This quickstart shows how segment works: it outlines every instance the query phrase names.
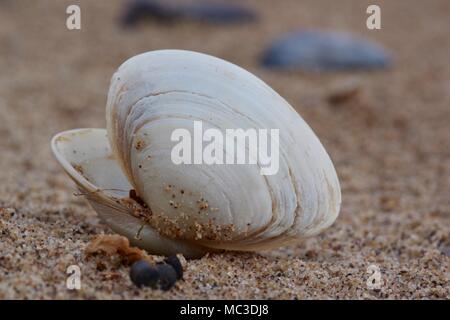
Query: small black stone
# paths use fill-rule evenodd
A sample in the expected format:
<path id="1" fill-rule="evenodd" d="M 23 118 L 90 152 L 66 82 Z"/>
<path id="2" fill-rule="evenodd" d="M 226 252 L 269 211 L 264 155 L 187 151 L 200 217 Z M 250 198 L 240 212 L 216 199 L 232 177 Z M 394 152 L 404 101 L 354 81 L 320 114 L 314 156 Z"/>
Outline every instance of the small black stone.
<path id="1" fill-rule="evenodd" d="M 165 259 L 164 262 L 172 266 L 175 271 L 177 275 L 177 280 L 179 280 L 183 278 L 183 269 L 182 265 L 180 261 L 176 255 L 172 255 Z"/>
<path id="2" fill-rule="evenodd" d="M 147 286 L 154 288 L 157 288 L 158 280 L 159 282 L 160 275 L 157 269 L 153 267 L 150 263 L 144 260 L 139 260 L 133 264 L 130 270 L 130 277 L 133 283 L 138 287 Z"/>
<path id="3" fill-rule="evenodd" d="M 159 289 L 164 290 L 168 290 L 173 287 L 177 280 L 177 274 L 175 270 L 171 265 L 167 264 L 157 264 L 156 267 L 157 272 L 159 276 L 158 282 L 157 285 Z"/>

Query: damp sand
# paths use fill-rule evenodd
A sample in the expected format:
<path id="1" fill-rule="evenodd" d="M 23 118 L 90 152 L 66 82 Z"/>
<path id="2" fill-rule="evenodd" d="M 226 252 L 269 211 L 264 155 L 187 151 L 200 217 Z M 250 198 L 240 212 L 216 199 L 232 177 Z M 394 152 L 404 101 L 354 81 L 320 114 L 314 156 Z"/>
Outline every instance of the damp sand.
<path id="1" fill-rule="evenodd" d="M 421 299 L 450 298 L 448 265 L 450 253 L 450 144 L 450 65 L 448 61 L 450 30 L 449 1 L 379 1 L 382 11 L 382 30 L 370 31 L 365 28 L 367 1 L 306 1 L 286 0 L 274 7 L 272 0 L 245 1 L 256 9 L 262 18 L 257 23 L 232 26 L 209 26 L 188 22 L 171 25 L 149 23 L 130 30 L 121 30 L 117 23 L 123 1 L 80 1 L 82 10 L 82 31 L 67 31 L 65 27 L 65 9 L 72 1 L 0 1 L 0 298 L 57 299 L 199 299 L 235 298 L 247 299 L 352 299 L 417 298 Z M 109 81 L 115 69 L 127 58 L 138 53 L 161 48 L 180 48 L 206 52 L 239 64 L 262 78 L 290 102 L 317 133 L 333 160 L 341 182 L 343 197 L 341 214 L 335 224 L 323 234 L 291 246 L 268 252 L 212 254 L 187 263 L 184 279 L 168 292 L 149 289 L 137 289 L 128 278 L 129 269 L 118 258 L 101 255 L 86 257 L 85 249 L 96 235 L 111 233 L 80 196 L 74 196 L 74 186 L 51 155 L 49 141 L 53 134 L 63 130 L 81 127 L 105 127 L 104 110 Z M 257 62 L 264 47 L 281 32 L 314 27 L 329 28 L 358 33 L 391 49 L 396 57 L 391 70 L 365 73 L 336 73 L 324 75 L 268 71 L 260 67 Z M 67 267 L 75 264 L 81 267 L 81 290 L 70 291 L 65 287 Z M 381 271 L 381 285 L 378 289 L 366 285 L 372 272 L 372 264 Z M 357 86 L 347 93 L 349 81 Z"/>

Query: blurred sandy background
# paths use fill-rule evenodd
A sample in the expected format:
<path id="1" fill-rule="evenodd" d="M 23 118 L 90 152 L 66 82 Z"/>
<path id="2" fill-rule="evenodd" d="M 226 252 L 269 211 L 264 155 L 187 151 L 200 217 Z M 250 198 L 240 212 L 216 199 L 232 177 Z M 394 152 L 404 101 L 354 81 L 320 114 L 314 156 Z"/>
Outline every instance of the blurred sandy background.
<path id="1" fill-rule="evenodd" d="M 124 1 L 118 0 L 75 1 L 57 0 L 2 0 L 0 7 L 0 298 L 271 298 L 275 299 L 338 298 L 450 298 L 449 275 L 450 238 L 450 2 L 446 0 L 426 1 L 341 1 L 267 0 L 237 1 L 255 9 L 260 16 L 259 22 L 232 26 L 214 26 L 189 22 L 167 25 L 149 22 L 129 31 L 121 29 L 118 20 Z M 115 70 L 125 59 L 141 52 L 164 48 L 177 48 L 205 52 L 233 62 L 258 75 L 291 103 L 319 136 L 334 162 L 341 182 L 343 197 L 341 214 L 336 223 L 322 235 L 294 246 L 262 254 L 219 254 L 188 262 L 184 281 L 168 292 L 136 288 L 128 278 L 128 269 L 112 259 L 103 257 L 85 258 L 84 249 L 95 234 L 110 232 L 81 198 L 73 195 L 73 185 L 50 153 L 49 142 L 53 134 L 63 130 L 82 127 L 105 127 L 104 109 L 110 78 Z M 354 32 L 383 45 L 394 53 L 395 60 L 392 69 L 373 72 L 314 74 L 276 72 L 260 68 L 258 59 L 263 49 L 280 33 L 303 28 L 315 28 Z M 338 105 L 329 102 L 330 95 L 349 79 L 359 84 L 358 96 Z M 66 267 L 78 263 L 82 272 L 82 291 L 70 291 L 65 288 Z M 82 31 L 68 31 L 65 25 L 68 4 L 81 4 Z M 382 30 L 372 31 L 366 29 L 366 7 L 374 3 L 381 5 Z M 367 266 L 375 264 L 381 268 L 383 285 L 381 290 L 371 290 L 366 286 Z"/>

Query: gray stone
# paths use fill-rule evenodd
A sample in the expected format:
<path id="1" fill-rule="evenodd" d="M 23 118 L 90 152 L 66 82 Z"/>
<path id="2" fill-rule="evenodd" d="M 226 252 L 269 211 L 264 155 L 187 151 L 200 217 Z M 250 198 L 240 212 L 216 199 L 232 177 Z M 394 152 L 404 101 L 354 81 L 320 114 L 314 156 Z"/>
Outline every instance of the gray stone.
<path id="1" fill-rule="evenodd" d="M 369 41 L 344 33 L 317 31 L 313 30 L 284 34 L 272 44 L 263 54 L 262 63 L 264 67 L 291 70 L 314 71 L 329 71 L 363 69 L 377 69 L 389 67 L 392 60 L 390 55 L 384 48 Z"/>

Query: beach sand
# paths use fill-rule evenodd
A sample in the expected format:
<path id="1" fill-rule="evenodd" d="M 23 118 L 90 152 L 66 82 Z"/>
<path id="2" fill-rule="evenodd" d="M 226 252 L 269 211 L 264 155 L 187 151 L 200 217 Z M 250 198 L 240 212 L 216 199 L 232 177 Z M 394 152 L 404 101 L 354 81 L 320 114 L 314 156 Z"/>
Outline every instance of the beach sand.
<path id="1" fill-rule="evenodd" d="M 257 23 L 229 26 L 215 26 L 186 22 L 170 25 L 151 22 L 129 30 L 122 30 L 117 21 L 123 2 L 118 0 L 86 1 L 49 0 L 23 1 L 0 0 L 0 299 L 176 299 L 180 298 L 233 299 L 318 299 L 449 298 L 450 214 L 450 1 L 376 1 L 382 7 L 382 29 L 372 31 L 365 28 L 367 1 L 278 1 L 260 0 L 244 1 L 259 13 L 261 18 Z M 188 49 L 212 54 L 242 66 L 263 79 L 291 103 L 318 135 L 333 160 L 341 183 L 343 199 L 341 213 L 335 224 L 319 236 L 271 252 L 213 254 L 187 262 L 184 281 L 179 281 L 170 292 L 136 288 L 129 279 L 129 267 L 121 264 L 119 258 L 100 255 L 87 258 L 84 249 L 96 235 L 112 233 L 97 217 L 81 196 L 74 196 L 74 186 L 51 154 L 49 143 L 52 136 L 62 130 L 85 127 L 105 127 L 104 110 L 110 78 L 117 67 L 126 59 L 138 53 L 163 48 Z M 395 59 L 392 69 L 373 72 L 314 74 L 277 72 L 263 69 L 257 63 L 263 48 L 280 33 L 305 28 L 331 29 L 356 33 L 383 45 L 393 52 Z M 68 31 L 65 26 L 66 7 L 75 2 L 82 5 L 82 27 L 81 31 Z M 77 264 L 81 270 L 81 290 L 66 289 L 67 268 Z M 376 290 L 367 285 L 372 264 L 381 271 L 381 286 Z M 357 92 L 340 103 L 333 102 L 336 94 L 343 95 L 348 80 L 357 85 Z"/>

